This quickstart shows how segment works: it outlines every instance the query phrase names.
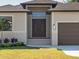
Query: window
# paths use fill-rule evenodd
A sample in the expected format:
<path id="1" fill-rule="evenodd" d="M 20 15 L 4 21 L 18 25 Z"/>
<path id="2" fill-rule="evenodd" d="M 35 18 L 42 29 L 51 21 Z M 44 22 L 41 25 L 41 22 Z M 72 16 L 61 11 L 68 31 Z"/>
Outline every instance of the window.
<path id="1" fill-rule="evenodd" d="M 12 16 L 0 16 L 0 31 L 11 31 L 12 29 Z"/>
<path id="2" fill-rule="evenodd" d="M 41 17 L 44 16 L 42 17 L 46 16 L 46 13 L 45 12 L 32 12 L 32 16 L 35 17 Z"/>

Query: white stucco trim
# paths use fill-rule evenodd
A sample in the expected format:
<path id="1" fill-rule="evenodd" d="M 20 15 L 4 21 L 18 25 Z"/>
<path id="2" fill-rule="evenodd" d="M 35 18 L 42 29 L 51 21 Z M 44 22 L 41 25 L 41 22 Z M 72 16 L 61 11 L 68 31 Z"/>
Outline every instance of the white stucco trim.
<path id="1" fill-rule="evenodd" d="M 27 45 L 27 33 L 28 35 L 27 30 L 27 25 L 28 27 L 27 22 L 27 13 L 25 13 L 25 30 L 26 36 L 25 34 L 26 40 L 25 39 Z"/>
<path id="2" fill-rule="evenodd" d="M 58 23 L 79 23 L 79 21 L 74 21 L 76 20 L 72 21 L 73 20 L 69 21 L 56 21 L 56 39 L 58 44 Z"/>
<path id="3" fill-rule="evenodd" d="M 25 13 L 25 32 L 27 32 L 27 13 Z"/>
<path id="4" fill-rule="evenodd" d="M 12 16 L 13 18 L 13 15 L 0 15 L 1 16 Z"/>
<path id="5" fill-rule="evenodd" d="M 52 29 L 51 36 L 51 40 L 52 46 L 57 46 L 58 44 L 56 36 L 56 29 L 54 29 L 54 24 L 56 27 L 55 23 L 54 12 L 52 12 L 51 17 L 51 31 Z"/>

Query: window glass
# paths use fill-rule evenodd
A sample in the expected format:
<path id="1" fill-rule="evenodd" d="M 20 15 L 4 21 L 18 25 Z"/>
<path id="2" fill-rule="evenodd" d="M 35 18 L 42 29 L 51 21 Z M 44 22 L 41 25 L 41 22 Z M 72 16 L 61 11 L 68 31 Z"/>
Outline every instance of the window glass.
<path id="1" fill-rule="evenodd" d="M 0 16 L 0 31 L 12 31 L 12 16 Z"/>
<path id="2" fill-rule="evenodd" d="M 46 13 L 44 12 L 32 12 L 32 16 L 34 17 L 38 16 L 36 17 L 46 16 Z"/>

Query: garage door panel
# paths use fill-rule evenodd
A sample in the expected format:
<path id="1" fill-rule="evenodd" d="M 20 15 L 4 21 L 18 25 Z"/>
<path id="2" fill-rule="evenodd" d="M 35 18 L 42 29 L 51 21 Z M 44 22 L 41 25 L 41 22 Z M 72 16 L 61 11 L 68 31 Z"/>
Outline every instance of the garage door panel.
<path id="1" fill-rule="evenodd" d="M 79 45 L 79 23 L 58 23 L 58 44 L 61 45 Z"/>
<path id="2" fill-rule="evenodd" d="M 61 40 L 60 41 L 62 40 L 62 41 L 69 41 L 70 40 L 71 42 L 76 40 L 76 41 L 79 41 L 79 37 L 76 38 L 76 37 L 73 38 L 73 37 L 72 38 L 71 37 L 66 38 L 66 37 L 60 38 Z M 65 39 L 64 38 L 65 38 Z"/>
<path id="3" fill-rule="evenodd" d="M 75 40 L 75 42 L 73 38 L 72 41 L 69 39 L 68 40 L 64 39 L 61 41 L 59 41 L 59 45 L 79 45 L 79 40 Z M 64 41 L 64 42 L 63 43 L 63 41 Z"/>
<path id="4" fill-rule="evenodd" d="M 73 42 L 69 41 L 62 42 L 64 41 L 60 41 L 59 44 L 61 45 L 79 45 L 79 41 L 71 41 Z M 63 44 L 61 44 L 61 43 L 62 43 Z M 75 44 L 73 44 L 73 43 L 74 43 Z"/>

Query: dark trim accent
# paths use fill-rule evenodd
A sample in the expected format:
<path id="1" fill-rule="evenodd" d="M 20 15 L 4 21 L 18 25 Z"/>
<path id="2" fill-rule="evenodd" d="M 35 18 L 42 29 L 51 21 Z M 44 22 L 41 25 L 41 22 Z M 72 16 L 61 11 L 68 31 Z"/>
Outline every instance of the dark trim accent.
<path id="1" fill-rule="evenodd" d="M 32 12 L 28 12 L 28 14 L 32 14 Z"/>
<path id="2" fill-rule="evenodd" d="M 26 4 L 21 3 L 21 6 L 24 8 L 22 9 L 26 9 Z"/>
<path id="3" fill-rule="evenodd" d="M 79 12 L 79 10 L 49 10 L 52 12 Z"/>
<path id="4" fill-rule="evenodd" d="M 52 13 L 48 11 L 45 13 L 50 14 Z"/>
<path id="5" fill-rule="evenodd" d="M 55 8 L 57 6 L 57 2 L 56 4 L 52 4 L 52 8 Z"/>
<path id="6" fill-rule="evenodd" d="M 21 3 L 22 6 L 22 4 L 27 5 L 48 5 L 57 4 L 57 2 L 55 3 Z"/>

